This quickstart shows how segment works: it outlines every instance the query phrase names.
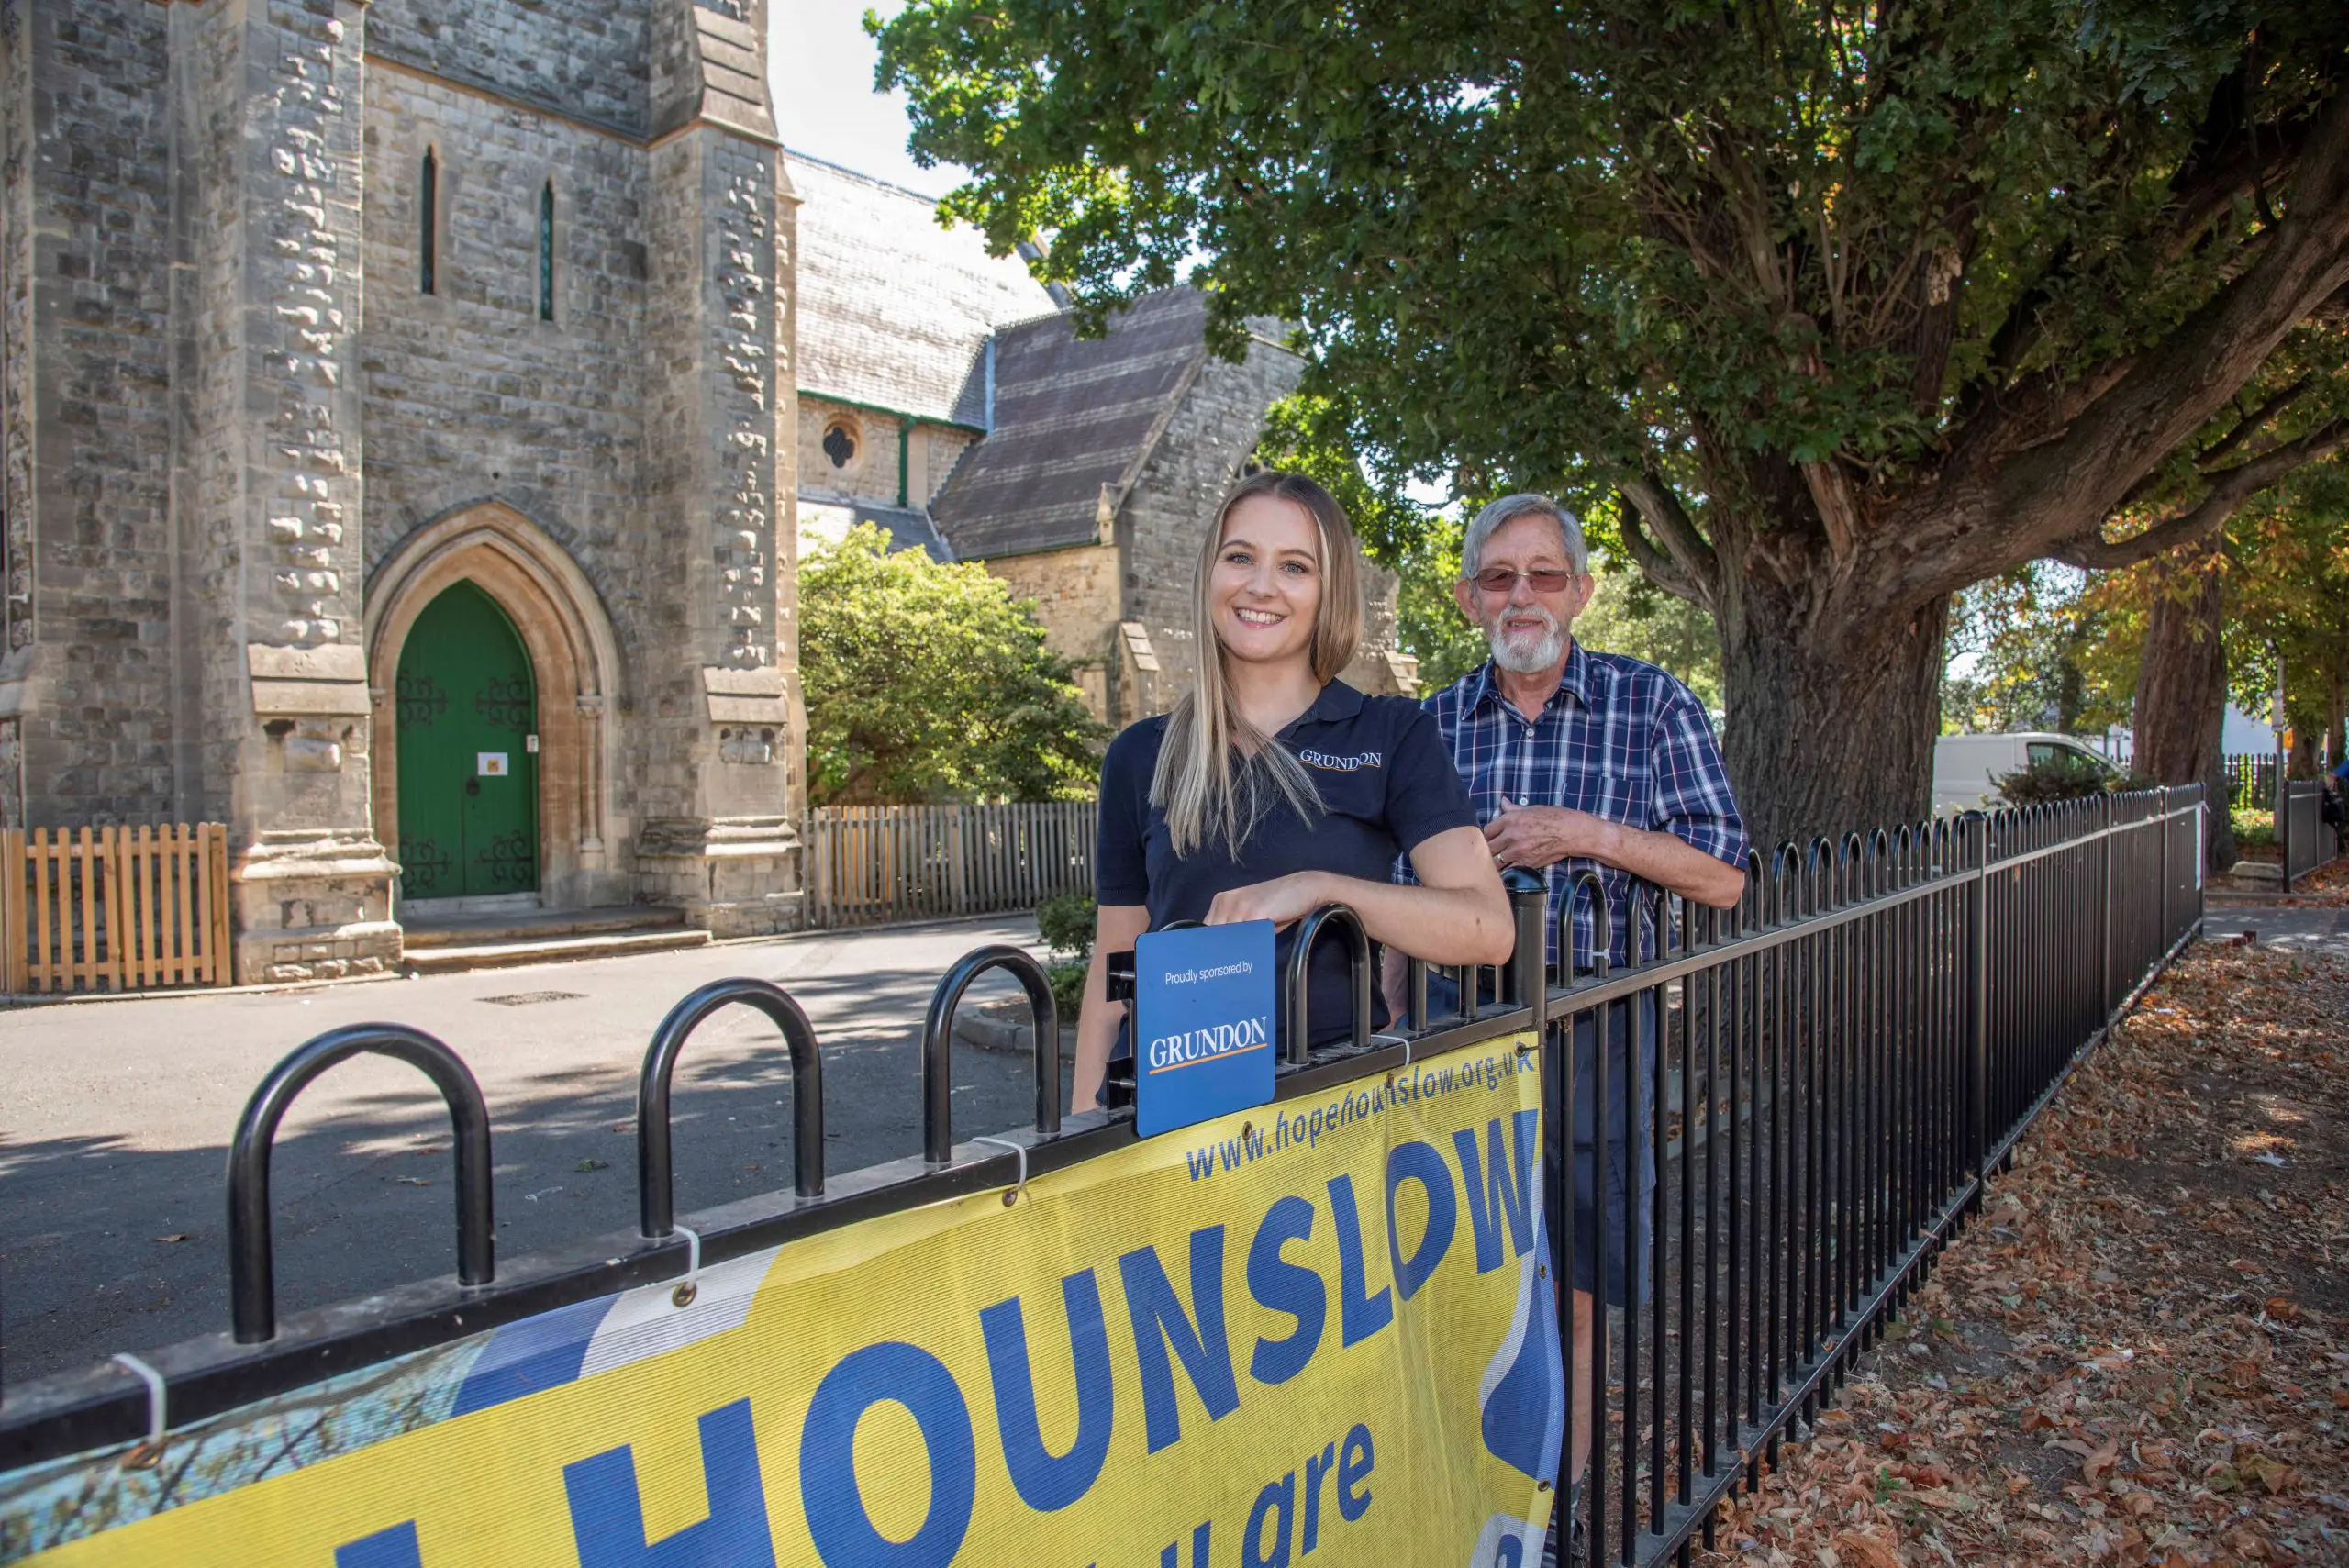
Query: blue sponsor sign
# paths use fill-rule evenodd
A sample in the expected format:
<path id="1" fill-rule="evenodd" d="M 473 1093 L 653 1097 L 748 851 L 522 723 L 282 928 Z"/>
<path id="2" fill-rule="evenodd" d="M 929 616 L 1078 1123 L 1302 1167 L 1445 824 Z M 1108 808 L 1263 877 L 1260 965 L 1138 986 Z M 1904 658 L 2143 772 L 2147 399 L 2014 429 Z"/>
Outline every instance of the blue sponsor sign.
<path id="1" fill-rule="evenodd" d="M 1137 1131 L 1145 1138 L 1271 1101 L 1274 1093 L 1275 1026 L 1275 926 L 1268 920 L 1144 934 L 1137 940 L 1135 1006 Z"/>

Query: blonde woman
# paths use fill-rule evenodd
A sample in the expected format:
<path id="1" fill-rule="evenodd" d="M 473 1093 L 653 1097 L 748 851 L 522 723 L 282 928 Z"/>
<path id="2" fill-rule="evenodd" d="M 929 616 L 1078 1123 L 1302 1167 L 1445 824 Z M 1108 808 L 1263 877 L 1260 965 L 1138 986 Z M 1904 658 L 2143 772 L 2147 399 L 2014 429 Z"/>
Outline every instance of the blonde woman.
<path id="1" fill-rule="evenodd" d="M 1444 964 L 1502 962 L 1512 951 L 1510 911 L 1489 849 L 1434 721 L 1409 699 L 1366 696 L 1334 678 L 1354 656 L 1363 615 L 1357 547 L 1343 509 L 1322 487 L 1303 476 L 1267 470 L 1241 481 L 1224 499 L 1197 560 L 1193 605 L 1197 671 L 1174 712 L 1129 726 L 1111 744 L 1103 764 L 1097 855 L 1097 934 L 1077 1038 L 1074 1106 L 1094 1106 L 1112 1052 L 1124 1055 L 1125 1010 L 1106 1001 L 1106 957 L 1175 919 L 1219 923 L 1270 919 L 1280 927 L 1283 963 L 1295 922 L 1324 902 L 1352 906 L 1374 940 Z M 1309 1003 L 1311 1044 L 1329 1043 L 1350 1031 L 1351 995 L 1341 945 L 1326 942 L 1313 957 Z M 1420 885 L 1400 886 L 1388 879 L 1397 856 L 1407 854 Z"/>

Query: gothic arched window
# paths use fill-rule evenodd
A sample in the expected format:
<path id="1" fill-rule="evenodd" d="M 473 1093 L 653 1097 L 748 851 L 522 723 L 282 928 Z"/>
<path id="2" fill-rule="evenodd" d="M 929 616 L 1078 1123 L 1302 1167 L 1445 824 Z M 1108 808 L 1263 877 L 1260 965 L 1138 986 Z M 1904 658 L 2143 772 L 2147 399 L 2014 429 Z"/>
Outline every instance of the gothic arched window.
<path id="1" fill-rule="evenodd" d="M 554 316 L 555 196 L 551 177 L 542 187 L 539 210 L 538 239 L 539 320 L 552 322 Z"/>
<path id="2" fill-rule="evenodd" d="M 439 168 L 436 150 L 428 146 L 421 160 L 418 201 L 419 292 L 426 295 L 437 294 L 437 212 Z"/>

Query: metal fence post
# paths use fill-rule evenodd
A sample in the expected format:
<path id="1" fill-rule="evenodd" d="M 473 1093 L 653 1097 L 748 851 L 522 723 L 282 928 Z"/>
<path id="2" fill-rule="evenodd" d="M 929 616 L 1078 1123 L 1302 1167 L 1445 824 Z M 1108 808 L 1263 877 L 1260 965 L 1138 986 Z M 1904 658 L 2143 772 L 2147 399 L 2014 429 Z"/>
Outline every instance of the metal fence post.
<path id="1" fill-rule="evenodd" d="M 2158 840 L 2160 851 L 2159 878 L 2161 951 L 2165 951 L 2175 938 L 2170 908 L 2171 880 L 2170 855 L 2169 787 L 2162 786 L 2157 795 Z"/>
<path id="2" fill-rule="evenodd" d="M 2202 796 L 2197 806 L 2195 843 L 2196 924 L 2199 929 L 2207 916 L 2208 872 L 2208 844 L 2214 830 L 2209 819 L 2210 807 L 2207 784 L 2202 787 Z"/>
<path id="3" fill-rule="evenodd" d="M 1539 1038 L 1546 1023 L 1548 992 L 1546 970 L 1547 925 L 1546 911 L 1547 878 L 1520 867 L 1511 867 L 1504 878 L 1514 914 L 1515 942 L 1511 963 L 1518 1003 L 1531 1010 L 1528 1028 Z"/>
<path id="4" fill-rule="evenodd" d="M 1969 991 L 1970 996 L 1967 1041 L 1972 1104 L 1970 1163 L 1978 1180 L 1987 1181 L 1986 1159 L 1990 1145 L 1989 1076 L 1987 1055 L 1988 958 L 1987 921 L 1989 818 L 1978 816 L 1972 823 L 1974 876 L 1968 906 Z"/>
<path id="5" fill-rule="evenodd" d="M 2274 814 L 2275 833 L 2279 851 L 2282 873 L 2282 892 L 2291 894 L 2296 879 L 2294 873 L 2294 855 L 2291 833 L 2291 793 L 2282 755 L 2279 750 L 2275 793 Z"/>
<path id="6" fill-rule="evenodd" d="M 2104 795 L 2101 842 L 2101 890 L 2099 967 L 2099 1015 L 2109 1017 L 2114 1005 L 2112 976 L 2113 908 L 2113 868 L 2115 838 L 2115 796 L 2108 791 Z"/>

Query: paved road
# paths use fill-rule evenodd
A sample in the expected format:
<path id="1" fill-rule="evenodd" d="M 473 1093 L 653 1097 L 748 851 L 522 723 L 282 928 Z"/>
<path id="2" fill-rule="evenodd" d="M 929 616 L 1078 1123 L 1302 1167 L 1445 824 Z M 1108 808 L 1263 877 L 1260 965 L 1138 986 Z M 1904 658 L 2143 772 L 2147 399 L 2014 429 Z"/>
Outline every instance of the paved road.
<path id="1" fill-rule="evenodd" d="M 2214 940 L 2234 938 L 2247 930 L 2254 932 L 2259 945 L 2279 951 L 2320 953 L 2337 958 L 2349 958 L 2349 908 L 2303 905 L 2257 905 L 2212 902 L 2207 906 L 2203 925 L 2204 937 Z"/>
<path id="2" fill-rule="evenodd" d="M 1038 947 L 1034 922 L 1003 918 L 861 935 L 807 937 L 606 961 L 250 995 L 184 995 L 0 1010 L 0 1357 L 10 1383 L 227 1326 L 222 1177 L 228 1137 L 247 1096 L 272 1062 L 313 1034 L 337 1025 L 385 1018 L 426 1028 L 454 1046 L 478 1077 L 493 1115 L 499 1254 L 506 1258 L 635 1224 L 633 1103 L 639 1063 L 651 1029 L 680 995 L 708 980 L 742 973 L 778 981 L 805 1006 L 824 1046 L 829 1171 L 839 1173 L 918 1151 L 918 1026 L 939 975 L 960 954 L 990 940 Z M 273 1185 L 281 1311 L 369 1292 L 454 1269 L 448 1119 L 421 1077 L 399 1064 L 362 1059 L 335 1069 L 299 1099 L 276 1140 Z M 680 1213 L 789 1184 L 792 1156 L 789 1057 L 763 1018 L 737 1007 L 713 1018 L 694 1038 L 677 1071 L 673 1118 Z M 1027 1057 L 959 1051 L 954 1099 L 958 1138 L 1023 1125 L 1033 1110 Z M 1015 990 L 998 974 L 974 987 L 973 998 Z"/>

